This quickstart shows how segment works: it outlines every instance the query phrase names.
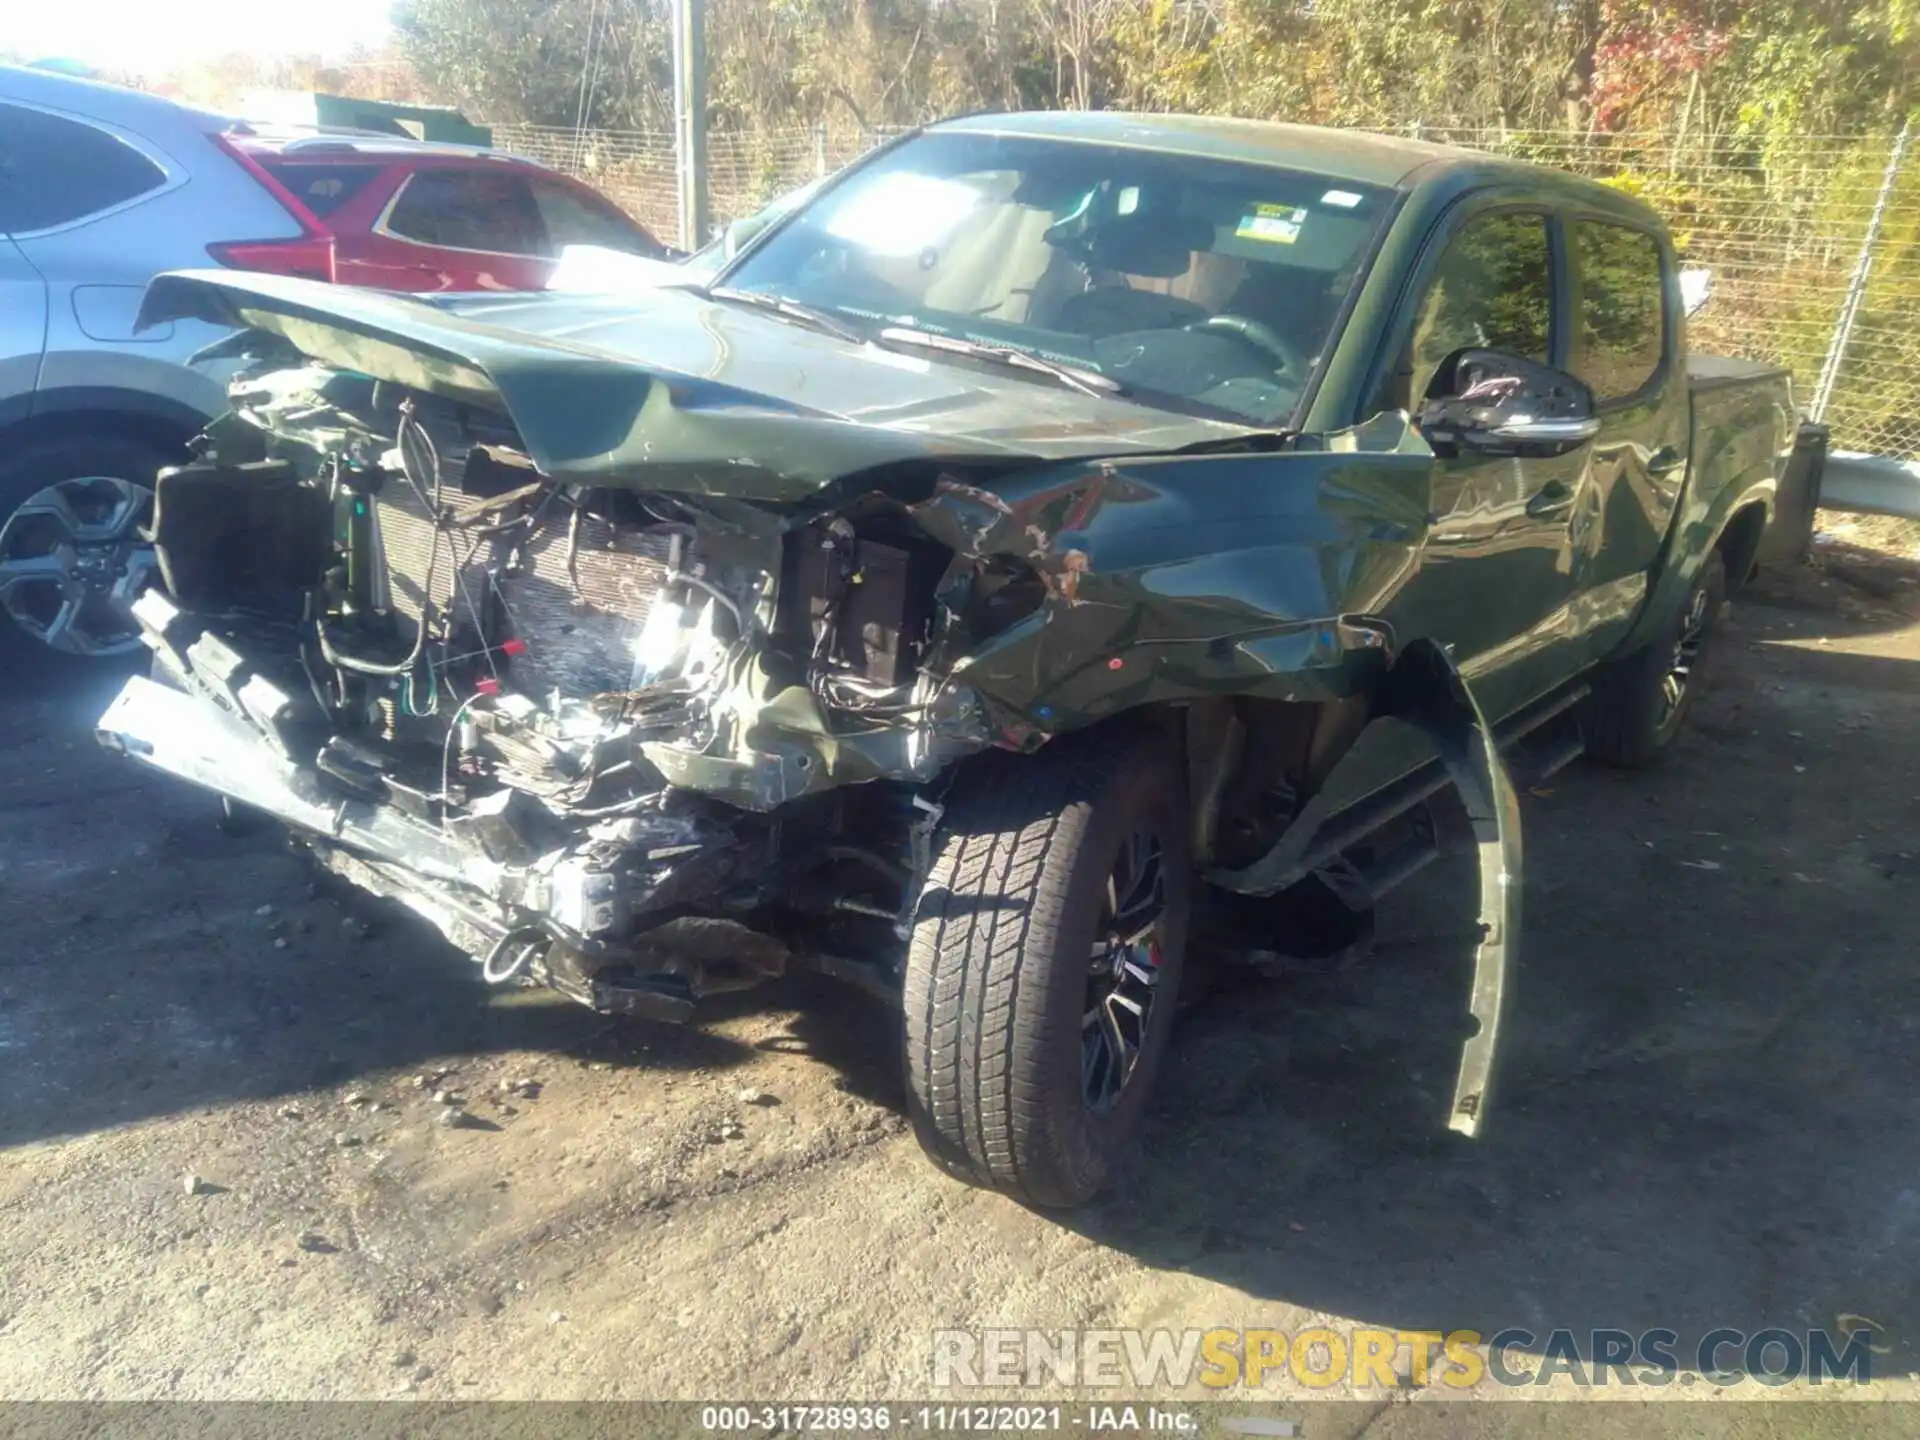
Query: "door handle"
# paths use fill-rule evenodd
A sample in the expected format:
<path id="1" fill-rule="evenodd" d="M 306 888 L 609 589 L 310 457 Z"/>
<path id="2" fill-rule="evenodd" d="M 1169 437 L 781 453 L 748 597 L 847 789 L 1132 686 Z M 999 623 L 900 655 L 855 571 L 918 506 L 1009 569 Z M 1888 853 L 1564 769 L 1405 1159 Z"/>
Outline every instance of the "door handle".
<path id="1" fill-rule="evenodd" d="M 1554 479 L 1530 496 L 1525 505 L 1525 513 L 1532 518 L 1552 518 L 1563 514 L 1571 509 L 1575 498 L 1574 491 L 1563 482 Z"/>
<path id="2" fill-rule="evenodd" d="M 1665 445 L 1654 452 L 1645 463 L 1645 469 L 1649 476 L 1656 478 L 1663 477 L 1684 466 L 1687 460 L 1684 454 L 1672 445 Z"/>

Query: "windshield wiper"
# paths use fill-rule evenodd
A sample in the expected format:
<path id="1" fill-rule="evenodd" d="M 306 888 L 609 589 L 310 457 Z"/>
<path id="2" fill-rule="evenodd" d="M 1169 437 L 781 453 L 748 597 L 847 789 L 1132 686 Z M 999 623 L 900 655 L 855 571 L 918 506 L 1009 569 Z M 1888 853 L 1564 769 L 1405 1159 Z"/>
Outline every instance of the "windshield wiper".
<path id="1" fill-rule="evenodd" d="M 712 299 L 743 304 L 795 321 L 852 344 L 865 344 L 867 337 L 827 312 L 811 306 L 775 295 L 730 287 L 710 288 L 700 292 Z"/>
<path id="2" fill-rule="evenodd" d="M 1023 350 L 901 326 L 887 326 L 872 338 L 877 343 L 938 350 L 1044 374 L 1082 393 L 1098 397 L 1125 394 L 1125 388 L 1117 381 L 1098 372 L 1060 363 Z"/>

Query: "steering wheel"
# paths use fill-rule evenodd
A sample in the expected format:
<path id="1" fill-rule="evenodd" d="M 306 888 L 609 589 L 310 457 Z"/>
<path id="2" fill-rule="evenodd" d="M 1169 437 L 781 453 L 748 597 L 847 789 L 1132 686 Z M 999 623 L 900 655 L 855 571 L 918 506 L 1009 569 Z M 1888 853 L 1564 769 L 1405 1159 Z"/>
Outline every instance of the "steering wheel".
<path id="1" fill-rule="evenodd" d="M 1294 345 L 1265 324 L 1242 315 L 1222 313 L 1188 326 L 1189 331 L 1212 332 L 1233 338 L 1275 360 L 1298 381 L 1304 379 L 1309 369 L 1306 360 Z"/>

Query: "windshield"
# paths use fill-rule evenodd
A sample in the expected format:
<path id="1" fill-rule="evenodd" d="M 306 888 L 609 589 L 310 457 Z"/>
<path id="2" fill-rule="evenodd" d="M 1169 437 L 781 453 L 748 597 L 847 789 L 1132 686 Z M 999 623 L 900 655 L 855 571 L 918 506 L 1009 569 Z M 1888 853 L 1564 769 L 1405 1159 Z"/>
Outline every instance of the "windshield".
<path id="1" fill-rule="evenodd" d="M 918 136 L 857 168 L 752 249 L 724 279 L 729 287 L 788 298 L 839 315 L 1019 350 L 1106 375 L 1143 402 L 1209 410 L 1265 427 L 1291 420 L 1391 202 L 1391 191 L 1288 170 L 1128 148 L 948 131 Z"/>
<path id="2" fill-rule="evenodd" d="M 779 195 L 757 212 L 729 224 L 716 236 L 687 256 L 681 263 L 684 273 L 703 281 L 718 273 L 746 242 L 810 198 L 824 181 L 817 179 Z"/>

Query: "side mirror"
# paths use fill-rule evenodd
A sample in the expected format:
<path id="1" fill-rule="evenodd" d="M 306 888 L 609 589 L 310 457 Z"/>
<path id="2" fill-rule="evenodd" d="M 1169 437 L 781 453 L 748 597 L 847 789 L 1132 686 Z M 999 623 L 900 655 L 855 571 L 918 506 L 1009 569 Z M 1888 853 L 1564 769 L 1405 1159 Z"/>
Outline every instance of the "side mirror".
<path id="1" fill-rule="evenodd" d="M 1420 432 L 1437 453 L 1447 457 L 1465 451 L 1497 456 L 1550 457 L 1566 453 L 1593 439 L 1599 431 L 1591 389 L 1578 378 L 1547 365 L 1501 351 L 1469 348 L 1452 353 L 1438 368 L 1416 418 Z"/>

